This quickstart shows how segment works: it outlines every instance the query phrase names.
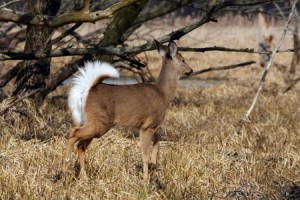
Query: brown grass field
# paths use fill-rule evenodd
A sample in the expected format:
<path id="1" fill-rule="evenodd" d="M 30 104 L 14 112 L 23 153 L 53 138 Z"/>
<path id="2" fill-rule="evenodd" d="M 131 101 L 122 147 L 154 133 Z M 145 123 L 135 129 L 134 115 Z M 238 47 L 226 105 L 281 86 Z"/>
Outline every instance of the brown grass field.
<path id="1" fill-rule="evenodd" d="M 88 179 L 77 179 L 71 166 L 66 179 L 54 183 L 51 178 L 60 170 L 68 132 L 72 124 L 70 113 L 67 108 L 66 93 L 69 87 L 63 86 L 47 98 L 43 106 L 37 110 L 28 100 L 24 100 L 23 109 L 12 108 L 4 115 L 0 117 L 0 199 L 173 199 L 300 199 L 300 89 L 299 84 L 287 92 L 283 92 L 286 87 L 287 68 L 280 69 L 272 65 L 257 105 L 251 115 L 250 122 L 244 126 L 239 134 L 235 132 L 240 120 L 248 109 L 256 92 L 263 70 L 256 64 L 242 68 L 202 74 L 180 84 L 176 94 L 176 102 L 169 106 L 165 120 L 162 126 L 162 138 L 158 162 L 159 164 L 158 177 L 165 187 L 159 191 L 144 183 L 141 172 L 137 167 L 142 163 L 138 137 L 133 137 L 125 131 L 113 130 L 99 139 L 95 139 L 87 151 L 86 166 Z M 246 20 L 240 23 L 211 24 L 203 26 L 187 35 L 178 42 L 178 46 L 206 47 L 215 45 L 236 48 L 257 48 L 257 25 Z M 219 52 L 208 52 L 204 53 L 182 52 L 188 62 L 196 71 L 207 67 L 228 65 L 251 60 L 257 61 L 259 57 L 255 54 Z M 158 53 L 154 51 L 147 53 L 150 71 L 155 75 L 160 65 Z M 292 57 L 292 53 L 280 53 L 276 57 L 274 62 L 289 67 Z M 281 34 L 283 25 L 272 26 L 277 41 Z M 164 30 L 154 32 L 149 38 L 161 36 L 173 29 L 169 27 Z M 283 49 L 292 47 L 291 34 L 288 33 Z M 212 84 L 208 87 L 199 87 L 194 84 L 201 81 Z M 75 151 L 71 161 L 73 167 L 77 156 Z M 147 32 L 145 27 L 140 32 Z M 159 30 L 157 25 L 152 29 Z M 297 78 L 300 74 L 298 69 Z"/>

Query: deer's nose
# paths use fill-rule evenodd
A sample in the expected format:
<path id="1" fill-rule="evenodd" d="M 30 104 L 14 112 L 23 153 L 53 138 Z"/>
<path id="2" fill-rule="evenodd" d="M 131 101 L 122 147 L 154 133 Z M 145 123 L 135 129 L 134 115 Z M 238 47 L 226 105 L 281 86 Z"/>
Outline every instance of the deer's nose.
<path id="1" fill-rule="evenodd" d="M 189 75 L 193 73 L 193 69 L 189 68 L 191 69 L 185 73 L 185 75 Z"/>

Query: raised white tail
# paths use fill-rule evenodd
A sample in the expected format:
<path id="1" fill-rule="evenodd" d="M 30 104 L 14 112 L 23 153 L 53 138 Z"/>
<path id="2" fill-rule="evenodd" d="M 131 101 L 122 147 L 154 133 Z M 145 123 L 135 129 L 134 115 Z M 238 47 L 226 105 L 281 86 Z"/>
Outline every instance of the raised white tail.
<path id="1" fill-rule="evenodd" d="M 86 120 L 84 109 L 86 102 L 87 96 L 91 87 L 95 84 L 102 79 L 109 77 L 119 77 L 118 71 L 110 64 L 98 61 L 89 61 L 85 63 L 83 68 L 79 68 L 79 74 L 75 76 L 72 80 L 73 85 L 70 91 L 68 99 L 68 106 L 72 113 L 72 117 L 74 121 L 77 125 L 83 125 Z"/>

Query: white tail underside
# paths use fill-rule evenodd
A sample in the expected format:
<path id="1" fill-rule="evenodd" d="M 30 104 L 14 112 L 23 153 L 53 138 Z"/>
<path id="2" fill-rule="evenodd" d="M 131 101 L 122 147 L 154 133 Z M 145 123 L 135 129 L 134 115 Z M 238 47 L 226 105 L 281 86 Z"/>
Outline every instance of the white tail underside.
<path id="1" fill-rule="evenodd" d="M 85 121 L 84 109 L 89 90 L 100 77 L 119 77 L 118 71 L 110 64 L 98 61 L 89 61 L 85 63 L 83 68 L 79 68 L 79 74 L 75 76 L 72 80 L 73 85 L 70 90 L 68 98 L 68 106 L 72 113 L 72 117 L 74 121 L 77 125 L 83 125 Z"/>

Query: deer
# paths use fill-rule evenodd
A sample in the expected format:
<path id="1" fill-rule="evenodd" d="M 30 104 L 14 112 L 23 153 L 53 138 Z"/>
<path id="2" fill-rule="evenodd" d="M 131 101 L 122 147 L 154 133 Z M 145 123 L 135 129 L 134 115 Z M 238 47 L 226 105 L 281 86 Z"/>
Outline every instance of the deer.
<path id="1" fill-rule="evenodd" d="M 273 46 L 274 38 L 273 34 L 271 32 L 269 27 L 270 25 L 267 21 L 262 9 L 260 9 L 260 11 L 258 14 L 258 26 L 259 30 L 258 35 L 258 49 L 261 51 L 271 51 Z M 261 67 L 265 67 L 267 62 L 270 60 L 270 55 L 266 54 L 260 54 L 259 57 L 259 62 Z"/>
<path id="2" fill-rule="evenodd" d="M 159 41 L 153 40 L 162 59 L 162 67 L 157 81 L 153 83 L 139 83 L 128 85 L 115 85 L 102 83 L 104 79 L 113 77 L 114 78 L 120 77 L 118 71 L 110 64 L 98 61 L 89 61 L 85 63 L 83 68 L 79 68 L 79 74 L 73 80 L 73 86 L 71 87 L 68 99 L 68 106 L 72 113 L 72 117 L 77 127 L 72 128 L 68 137 L 61 174 L 66 174 L 74 145 L 77 141 L 77 148 L 80 176 L 86 176 L 85 167 L 85 153 L 87 148 L 94 138 L 99 138 L 109 131 L 110 129 L 118 127 L 138 130 L 140 134 L 140 143 L 142 154 L 143 168 L 143 180 L 149 180 L 149 166 L 156 170 L 156 168 L 160 137 L 157 131 L 164 119 L 168 105 L 174 97 L 177 83 L 181 75 L 188 75 L 193 72 L 192 68 L 186 63 L 184 58 L 178 51 L 178 47 L 174 41 L 170 41 L 167 47 L 158 42 Z M 150 161 L 151 145 L 153 145 L 152 150 L 152 156 Z"/>

